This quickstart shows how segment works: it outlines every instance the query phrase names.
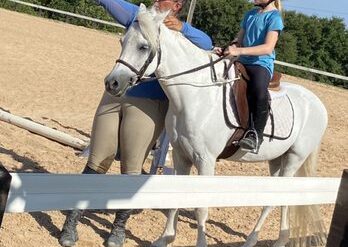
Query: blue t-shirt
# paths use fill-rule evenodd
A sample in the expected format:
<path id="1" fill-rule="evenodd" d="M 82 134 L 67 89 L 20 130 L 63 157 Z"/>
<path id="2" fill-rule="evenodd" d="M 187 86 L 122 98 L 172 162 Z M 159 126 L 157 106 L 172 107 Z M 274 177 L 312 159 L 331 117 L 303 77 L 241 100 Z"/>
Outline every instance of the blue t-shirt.
<path id="1" fill-rule="evenodd" d="M 128 29 L 133 23 L 137 15 L 140 6 L 135 5 L 124 0 L 96 0 L 97 3 L 103 6 L 112 17 L 119 23 L 123 25 Z M 141 83 L 128 90 L 126 93 L 127 96 L 147 98 L 161 100 L 166 100 L 167 98 L 159 83 L 157 79 Z M 193 27 L 184 21 L 181 33 L 193 43 L 202 49 L 208 50 L 212 50 L 212 40 L 208 35 L 201 31 Z"/>
<path id="2" fill-rule="evenodd" d="M 256 8 L 246 13 L 242 22 L 241 21 L 241 26 L 245 31 L 243 39 L 243 47 L 251 47 L 261 45 L 265 43 L 266 36 L 269 31 L 282 31 L 284 27 L 280 12 L 278 10 L 274 10 L 265 12 L 259 12 L 259 8 Z M 259 65 L 265 67 L 269 71 L 272 77 L 274 68 L 275 52 L 274 51 L 270 54 L 259 56 L 242 56 L 238 59 L 244 64 L 249 65 Z"/>

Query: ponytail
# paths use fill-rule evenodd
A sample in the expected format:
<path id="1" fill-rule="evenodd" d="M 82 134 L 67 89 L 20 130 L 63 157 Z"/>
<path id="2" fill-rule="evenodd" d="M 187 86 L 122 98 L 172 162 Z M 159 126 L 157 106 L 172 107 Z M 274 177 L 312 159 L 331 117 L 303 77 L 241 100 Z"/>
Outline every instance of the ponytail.
<path id="1" fill-rule="evenodd" d="M 275 6 L 278 10 L 278 11 L 282 11 L 282 7 L 281 0 L 275 0 L 274 2 Z"/>

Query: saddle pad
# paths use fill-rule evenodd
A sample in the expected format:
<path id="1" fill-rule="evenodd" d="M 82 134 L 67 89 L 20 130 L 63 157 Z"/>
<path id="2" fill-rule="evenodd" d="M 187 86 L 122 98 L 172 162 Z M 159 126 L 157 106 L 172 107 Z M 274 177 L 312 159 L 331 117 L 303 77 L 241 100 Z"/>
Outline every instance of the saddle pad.
<path id="1" fill-rule="evenodd" d="M 293 107 L 291 101 L 285 91 L 284 87 L 278 92 L 271 92 L 271 107 L 273 115 L 274 121 L 274 132 L 272 136 L 272 127 L 271 114 L 269 118 L 268 118 L 264 133 L 265 136 L 267 137 L 271 136 L 276 139 L 287 139 L 291 135 L 294 123 L 294 112 Z"/>
<path id="2" fill-rule="evenodd" d="M 282 86 L 281 85 L 281 89 L 277 92 L 273 91 L 269 91 L 271 96 L 271 107 L 273 115 L 274 122 L 272 126 L 271 113 L 268 119 L 264 132 L 264 136 L 282 140 L 287 139 L 291 135 L 294 123 L 294 112 L 292 104 L 290 98 L 288 97 L 286 87 Z M 233 126 L 240 126 L 238 122 L 236 117 L 237 115 L 236 110 L 234 105 L 231 113 L 230 110 L 227 115 L 230 122 Z M 230 100 L 229 94 L 227 94 L 227 100 Z"/>

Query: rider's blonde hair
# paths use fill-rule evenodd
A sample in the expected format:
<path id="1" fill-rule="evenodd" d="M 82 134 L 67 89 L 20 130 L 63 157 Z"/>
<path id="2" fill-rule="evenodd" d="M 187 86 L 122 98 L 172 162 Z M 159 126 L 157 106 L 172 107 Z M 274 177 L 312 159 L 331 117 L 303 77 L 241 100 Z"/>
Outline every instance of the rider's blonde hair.
<path id="1" fill-rule="evenodd" d="M 275 0 L 274 3 L 275 7 L 279 10 L 277 11 L 282 11 L 282 7 L 281 0 Z"/>

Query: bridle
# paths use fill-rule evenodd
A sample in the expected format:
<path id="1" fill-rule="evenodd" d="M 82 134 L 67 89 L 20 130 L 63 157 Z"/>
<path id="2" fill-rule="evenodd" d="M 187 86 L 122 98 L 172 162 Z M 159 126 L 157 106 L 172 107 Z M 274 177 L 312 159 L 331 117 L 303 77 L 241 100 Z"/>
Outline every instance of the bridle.
<path id="1" fill-rule="evenodd" d="M 205 68 L 211 67 L 215 75 L 215 72 L 214 65 L 219 62 L 226 58 L 226 55 L 222 56 L 215 60 L 212 60 L 211 55 L 210 58 L 210 62 L 194 68 L 181 72 L 172 75 L 157 77 L 152 77 L 144 76 L 145 72 L 149 66 L 152 62 L 156 55 L 156 53 L 158 54 L 157 59 L 157 64 L 156 69 L 158 68 L 161 62 L 161 49 L 159 40 L 158 38 L 157 44 L 158 42 L 158 47 L 159 48 L 155 49 L 152 47 L 149 48 L 151 51 L 148 58 L 147 59 L 144 64 L 139 70 L 134 67 L 134 66 L 127 62 L 122 59 L 117 59 L 115 64 L 119 63 L 125 66 L 129 69 L 136 74 L 136 75 L 133 80 L 129 81 L 128 86 L 123 90 L 125 91 L 131 87 L 138 85 L 140 83 L 151 80 L 155 79 L 160 80 L 166 80 L 174 78 L 179 76 L 196 72 Z M 159 29 L 159 34 L 160 32 L 160 27 Z"/>
<path id="2" fill-rule="evenodd" d="M 144 76 L 145 73 L 147 69 L 152 62 L 156 55 L 156 48 L 149 46 L 150 52 L 149 56 L 142 67 L 138 70 L 134 66 L 127 62 L 122 59 L 117 59 L 115 63 L 117 64 L 118 63 L 122 64 L 128 68 L 133 72 L 137 75 L 131 79 L 135 80 L 133 80 L 129 81 L 128 84 L 123 91 L 124 92 L 129 88 L 137 85 L 141 82 L 145 81 L 146 80 L 153 79 L 153 77 Z M 157 49 L 158 53 L 157 62 L 156 70 L 157 69 L 160 63 L 161 59 L 161 51 L 159 43 L 159 40 L 157 39 L 158 48 Z M 160 27 L 159 29 L 159 34 L 160 32 Z"/>
<path id="3" fill-rule="evenodd" d="M 143 65 L 140 70 L 137 70 L 134 66 L 127 62 L 121 59 L 117 59 L 115 63 L 120 63 L 127 67 L 128 68 L 136 74 L 136 79 L 135 81 L 131 81 L 129 82 L 130 86 L 135 86 L 142 82 L 149 80 L 157 79 L 158 80 L 166 80 L 174 78 L 179 76 L 196 72 L 205 68 L 212 67 L 212 66 L 226 58 L 226 56 L 222 56 L 215 60 L 211 60 L 210 62 L 194 68 L 181 72 L 172 75 L 157 77 L 150 77 L 144 76 L 145 71 L 152 62 L 156 54 L 156 52 L 152 51 L 151 52 L 148 58 Z M 156 68 L 158 68 L 160 64 L 161 56 L 161 51 L 159 48 L 158 53 L 158 60 Z"/>
<path id="4" fill-rule="evenodd" d="M 151 50 L 149 56 L 142 67 L 138 70 L 132 65 L 129 63 L 121 59 L 117 59 L 116 61 L 116 65 L 118 63 L 122 64 L 128 68 L 136 74 L 135 80 L 136 78 L 136 80 L 129 82 L 130 86 L 134 86 L 138 84 L 144 77 L 145 72 L 150 64 L 151 64 L 156 55 L 156 53 L 155 49 L 150 48 Z M 161 53 L 159 52 L 157 67 L 159 66 L 160 60 L 161 59 L 160 56 Z"/>

